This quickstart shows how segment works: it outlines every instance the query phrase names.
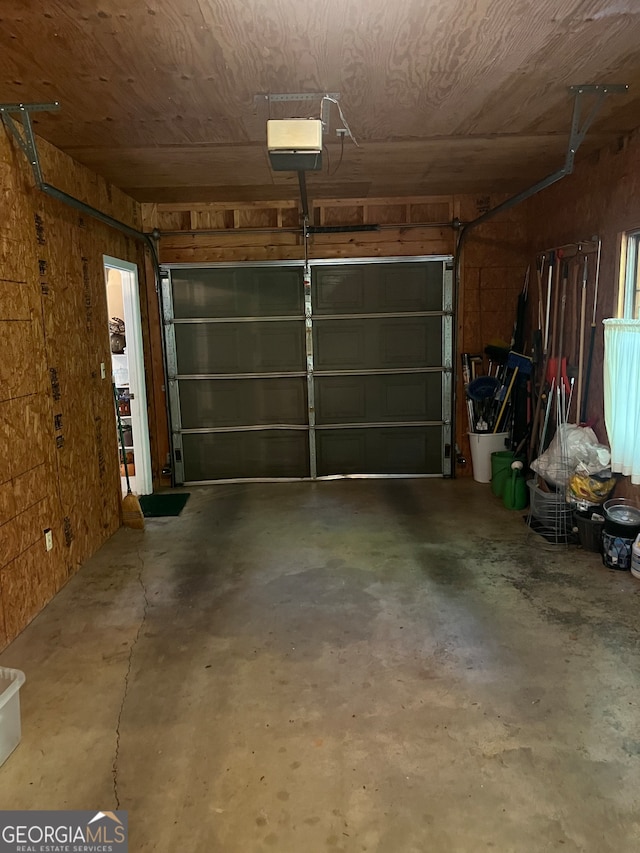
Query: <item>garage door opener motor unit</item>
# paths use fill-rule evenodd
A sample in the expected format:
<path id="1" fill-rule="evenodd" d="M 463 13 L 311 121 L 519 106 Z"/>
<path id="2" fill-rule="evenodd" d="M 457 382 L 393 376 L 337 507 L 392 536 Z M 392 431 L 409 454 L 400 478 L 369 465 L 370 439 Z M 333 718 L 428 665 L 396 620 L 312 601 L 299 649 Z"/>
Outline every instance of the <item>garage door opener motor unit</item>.
<path id="1" fill-rule="evenodd" d="M 267 120 L 267 147 L 272 168 L 276 171 L 313 171 L 322 169 L 322 121 L 318 119 L 286 119 L 282 120 Z"/>

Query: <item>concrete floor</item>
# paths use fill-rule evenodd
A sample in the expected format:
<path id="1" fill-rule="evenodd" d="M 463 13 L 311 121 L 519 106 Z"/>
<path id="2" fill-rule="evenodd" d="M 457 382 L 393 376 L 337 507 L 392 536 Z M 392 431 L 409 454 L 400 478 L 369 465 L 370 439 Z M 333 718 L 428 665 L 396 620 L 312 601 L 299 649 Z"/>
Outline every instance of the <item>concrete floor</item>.
<path id="1" fill-rule="evenodd" d="M 605 570 L 595 554 L 546 551 L 517 514 L 505 511 L 486 487 L 467 481 L 373 480 L 288 484 L 252 484 L 195 489 L 181 517 L 148 521 L 145 533 L 121 529 L 0 658 L 0 664 L 24 669 L 22 743 L 0 771 L 1 808 L 128 808 L 132 853 L 151 852 L 404 853 L 582 851 L 626 853 L 640 848 L 640 645 L 640 583 L 629 575 Z"/>

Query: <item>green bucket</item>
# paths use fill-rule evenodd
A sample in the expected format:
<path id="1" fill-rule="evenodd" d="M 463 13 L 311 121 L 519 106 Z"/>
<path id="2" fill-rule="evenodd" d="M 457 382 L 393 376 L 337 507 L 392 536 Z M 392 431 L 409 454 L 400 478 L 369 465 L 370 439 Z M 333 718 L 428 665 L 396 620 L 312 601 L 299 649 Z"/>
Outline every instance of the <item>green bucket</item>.
<path id="1" fill-rule="evenodd" d="M 511 465 L 515 460 L 524 461 L 524 457 L 515 454 L 513 451 L 506 450 L 491 453 L 491 487 L 492 493 L 498 497 L 503 497 L 505 484 L 510 480 L 511 474 Z"/>

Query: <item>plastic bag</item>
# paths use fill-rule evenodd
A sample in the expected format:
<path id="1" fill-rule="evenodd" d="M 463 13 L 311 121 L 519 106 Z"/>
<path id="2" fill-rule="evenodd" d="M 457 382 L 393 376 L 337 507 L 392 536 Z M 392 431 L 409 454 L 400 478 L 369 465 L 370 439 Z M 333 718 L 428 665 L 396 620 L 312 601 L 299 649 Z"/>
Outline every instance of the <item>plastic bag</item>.
<path id="1" fill-rule="evenodd" d="M 566 487 L 571 476 L 576 472 L 582 475 L 597 474 L 609 466 L 611 457 L 609 449 L 599 443 L 595 434 L 591 428 L 570 424 L 562 424 L 558 429 L 547 450 L 539 457 L 531 463 L 531 468 L 548 482 L 557 487 Z"/>
<path id="2" fill-rule="evenodd" d="M 610 494 L 617 482 L 615 477 L 611 477 L 603 480 L 592 476 L 576 473 L 570 477 L 569 484 L 569 492 L 576 500 L 596 504 L 602 503 Z"/>

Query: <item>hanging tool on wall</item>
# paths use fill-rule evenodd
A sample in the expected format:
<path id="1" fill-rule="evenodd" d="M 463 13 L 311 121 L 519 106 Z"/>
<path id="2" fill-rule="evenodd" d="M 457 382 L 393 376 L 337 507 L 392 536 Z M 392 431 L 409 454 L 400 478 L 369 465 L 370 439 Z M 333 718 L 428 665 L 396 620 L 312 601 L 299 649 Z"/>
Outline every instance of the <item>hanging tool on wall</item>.
<path id="1" fill-rule="evenodd" d="M 589 348 L 584 388 L 584 393 L 578 409 L 579 416 L 582 423 L 586 422 L 587 416 L 587 406 L 588 400 L 595 340 L 597 307 L 600 267 L 602 241 L 598 238 L 598 245 L 597 249 L 593 306 Z M 582 322 L 582 327 L 584 327 L 584 318 Z"/>
<path id="2" fill-rule="evenodd" d="M 543 405 L 549 401 L 545 393 L 545 385 L 550 355 L 550 346 L 549 335 L 551 319 L 551 312 L 554 270 L 560 266 L 559 259 L 554 251 L 551 251 L 548 258 L 547 281 L 547 286 L 544 300 L 540 296 L 540 302 L 544 301 L 546 307 L 544 319 L 544 332 L 542 336 L 542 352 L 540 369 L 537 373 L 538 383 L 538 390 L 531 430 L 529 449 L 530 458 L 534 458 L 536 454 L 536 448 L 540 421 L 542 414 Z M 541 272 L 540 280 L 543 281 L 544 277 Z"/>
<path id="3" fill-rule="evenodd" d="M 559 299 L 556 304 L 560 316 L 554 319 L 554 327 L 556 327 L 557 337 L 554 350 L 556 354 L 548 362 L 547 380 L 550 384 L 552 377 L 555 377 L 555 384 L 558 391 L 562 388 L 567 397 L 570 391 L 570 383 L 567 374 L 567 360 L 564 354 L 564 336 L 568 275 L 568 261 L 562 261 L 561 286 Z"/>
<path id="4" fill-rule="evenodd" d="M 577 392 L 577 406 L 576 421 L 581 418 L 582 397 L 583 389 L 584 357 L 585 335 L 586 308 L 587 292 L 588 270 L 588 260 L 585 254 L 583 262 L 581 298 L 581 305 L 579 323 L 579 346 Z"/>

